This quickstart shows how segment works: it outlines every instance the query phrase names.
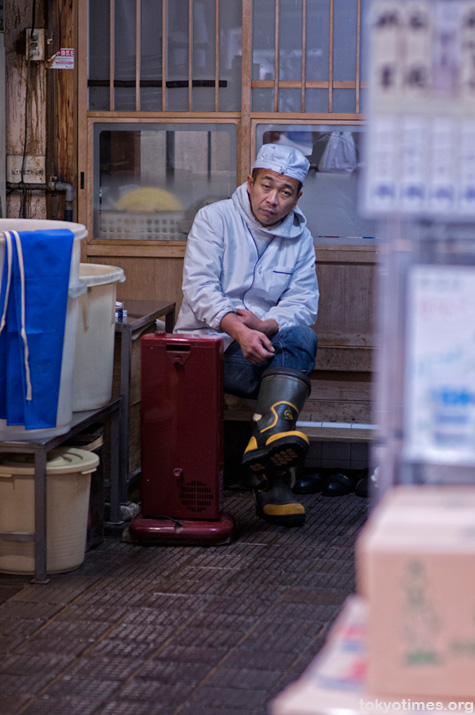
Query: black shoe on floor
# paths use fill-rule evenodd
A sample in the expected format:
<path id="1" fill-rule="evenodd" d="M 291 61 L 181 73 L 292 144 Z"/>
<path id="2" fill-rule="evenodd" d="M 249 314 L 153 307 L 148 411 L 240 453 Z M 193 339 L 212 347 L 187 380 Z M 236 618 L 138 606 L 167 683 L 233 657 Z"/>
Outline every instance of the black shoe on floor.
<path id="1" fill-rule="evenodd" d="M 364 498 L 368 498 L 369 494 L 369 481 L 368 477 L 363 477 L 365 478 L 360 479 L 357 484 L 355 490 L 356 495 Z"/>
<path id="2" fill-rule="evenodd" d="M 355 489 L 355 481 L 352 477 L 342 473 L 334 473 L 329 475 L 328 475 L 323 486 L 322 491 L 322 496 L 343 496 L 352 493 Z"/>
<path id="3" fill-rule="evenodd" d="M 309 470 L 305 470 L 296 470 L 296 475 L 294 484 L 292 488 L 293 493 L 298 494 L 311 494 L 321 492 L 324 484 L 323 476 L 318 472 Z"/>

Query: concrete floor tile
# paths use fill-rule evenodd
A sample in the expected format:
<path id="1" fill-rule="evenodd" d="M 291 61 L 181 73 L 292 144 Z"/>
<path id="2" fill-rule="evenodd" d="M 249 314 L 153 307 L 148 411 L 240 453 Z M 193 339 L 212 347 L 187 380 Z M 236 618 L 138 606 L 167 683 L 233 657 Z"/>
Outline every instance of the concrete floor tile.
<path id="1" fill-rule="evenodd" d="M 20 712 L 30 699 L 29 696 L 24 694 L 12 695 L 11 696 L 7 695 L 0 694 L 0 715 L 15 715 Z"/>
<path id="2" fill-rule="evenodd" d="M 156 701 L 152 703 L 148 701 L 138 700 L 127 700 L 122 698 L 109 701 L 101 710 L 101 715 L 153 715 L 174 715 L 177 709 L 175 704 L 172 705 Z"/>
<path id="3" fill-rule="evenodd" d="M 72 675 L 67 674 L 54 682 L 47 690 L 49 698 L 73 697 L 72 696 L 80 697 L 87 693 L 87 697 L 97 701 L 101 701 L 106 700 L 118 691 L 122 684 L 120 680 L 107 680 L 103 675 L 100 679 L 94 678 L 89 678 L 86 683 L 83 678 L 78 678 Z"/>
<path id="4" fill-rule="evenodd" d="M 50 672 L 40 672 L 32 675 L 26 674 L 19 675 L 17 674 L 0 674 L 0 691 L 3 696 L 13 696 L 19 694 L 26 694 L 31 697 L 38 694 L 54 679 L 54 675 Z"/>
<path id="5" fill-rule="evenodd" d="M 206 680 L 206 687 L 214 687 L 220 690 L 223 688 L 251 690 L 259 690 L 264 689 L 268 691 L 272 688 L 281 677 L 281 672 L 266 669 L 260 670 L 256 670 L 249 668 L 233 668 L 222 666 Z"/>
<path id="6" fill-rule="evenodd" d="M 154 659 L 143 665 L 138 672 L 135 680 L 151 680 L 168 684 L 182 683 L 188 687 L 199 685 L 209 674 L 209 663 L 197 663 L 193 664 L 187 663 L 182 663 L 177 661 L 171 662 Z"/>
<path id="7" fill-rule="evenodd" d="M 201 644 L 190 646 L 181 644 L 176 643 L 168 643 L 156 654 L 151 662 L 153 663 L 155 660 L 186 665 L 196 665 L 205 664 L 210 670 L 225 657 L 228 652 L 228 648 L 224 646 L 220 647 L 213 643 L 211 647 L 204 646 Z"/>
<path id="8" fill-rule="evenodd" d="M 106 681 L 119 680 L 124 681 L 135 673 L 139 669 L 146 663 L 138 658 L 100 657 L 92 655 L 85 655 L 72 663 L 68 669 L 67 673 L 69 677 L 74 678 L 78 681 L 92 679 L 99 676 Z"/>
<path id="9" fill-rule="evenodd" d="M 258 706 L 266 699 L 267 693 L 265 688 L 255 690 L 238 688 L 223 687 L 218 689 L 207 685 L 198 689 L 188 701 L 187 706 L 189 712 L 209 712 L 211 715 L 215 709 L 220 713 L 234 710 L 240 713 L 251 713 L 254 708 Z M 205 706 L 209 710 L 202 710 Z"/>
<path id="10" fill-rule="evenodd" d="M 299 529 L 272 526 L 257 518 L 249 491 L 225 491 L 225 510 L 239 518 L 238 538 L 231 544 L 218 547 L 169 546 L 145 547 L 121 541 L 122 529 L 106 529 L 104 542 L 88 552 L 82 567 L 70 573 L 54 575 L 48 585 L 33 585 L 29 576 L 15 583 L 0 573 L 0 715 L 15 715 L 20 709 L 29 715 L 209 715 L 267 715 L 268 704 L 287 684 L 299 678 L 317 654 L 346 597 L 355 590 L 354 545 L 368 512 L 367 501 L 353 495 L 328 499 L 319 494 L 299 496 L 307 511 L 306 524 Z"/>
<path id="11" fill-rule="evenodd" d="M 95 700 L 86 696 L 82 697 L 68 696 L 53 698 L 47 695 L 44 695 L 32 703 L 24 712 L 28 715 L 52 715 L 57 713 L 66 715 L 92 715 L 100 709 L 102 705 L 103 699 Z"/>

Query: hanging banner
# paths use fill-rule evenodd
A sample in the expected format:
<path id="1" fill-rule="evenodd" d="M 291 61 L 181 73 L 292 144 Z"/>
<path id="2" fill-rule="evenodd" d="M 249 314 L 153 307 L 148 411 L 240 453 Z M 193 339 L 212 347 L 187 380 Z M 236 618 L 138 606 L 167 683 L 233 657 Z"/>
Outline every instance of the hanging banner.
<path id="1" fill-rule="evenodd" d="M 408 316 L 406 391 L 406 451 L 410 459 L 441 464 L 475 465 L 475 270 L 474 266 L 420 265 L 413 267 L 409 275 L 407 312 Z"/>
<path id="2" fill-rule="evenodd" d="M 362 210 L 365 215 L 376 217 L 390 214 L 432 217 L 466 217 L 472 220 L 475 215 L 475 151 L 473 143 L 475 130 L 475 0 L 374 0 L 369 15 L 370 60 L 368 125 Z"/>

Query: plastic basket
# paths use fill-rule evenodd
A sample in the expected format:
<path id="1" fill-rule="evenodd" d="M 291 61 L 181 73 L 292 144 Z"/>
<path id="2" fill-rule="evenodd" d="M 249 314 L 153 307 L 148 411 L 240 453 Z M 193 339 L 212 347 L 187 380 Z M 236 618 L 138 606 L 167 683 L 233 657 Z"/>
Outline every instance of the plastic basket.
<path id="1" fill-rule="evenodd" d="M 102 211 L 99 216 L 99 228 L 100 238 L 111 239 L 158 240 L 167 241 L 186 240 L 186 234 L 181 226 L 184 218 L 184 212 L 131 213 L 122 211 Z"/>

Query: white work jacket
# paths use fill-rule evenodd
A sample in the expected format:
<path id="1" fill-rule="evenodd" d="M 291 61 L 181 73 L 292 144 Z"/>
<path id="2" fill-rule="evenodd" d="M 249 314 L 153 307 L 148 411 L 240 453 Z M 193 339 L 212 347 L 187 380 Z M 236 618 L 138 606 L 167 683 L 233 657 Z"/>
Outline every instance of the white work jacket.
<path id="1" fill-rule="evenodd" d="M 249 309 L 262 320 L 275 319 L 280 329 L 296 325 L 314 325 L 317 315 L 319 293 L 315 267 L 315 253 L 312 236 L 306 226 L 306 219 L 297 206 L 279 225 L 265 228 L 252 215 L 246 183 L 236 189 L 231 199 L 216 202 L 199 210 L 188 237 L 183 272 L 183 300 L 174 333 L 187 333 L 218 334 L 224 337 L 227 347 L 233 340 L 219 329 L 221 321 L 226 314 L 240 308 Z M 265 239 L 267 244 L 260 257 L 255 236 Z"/>

